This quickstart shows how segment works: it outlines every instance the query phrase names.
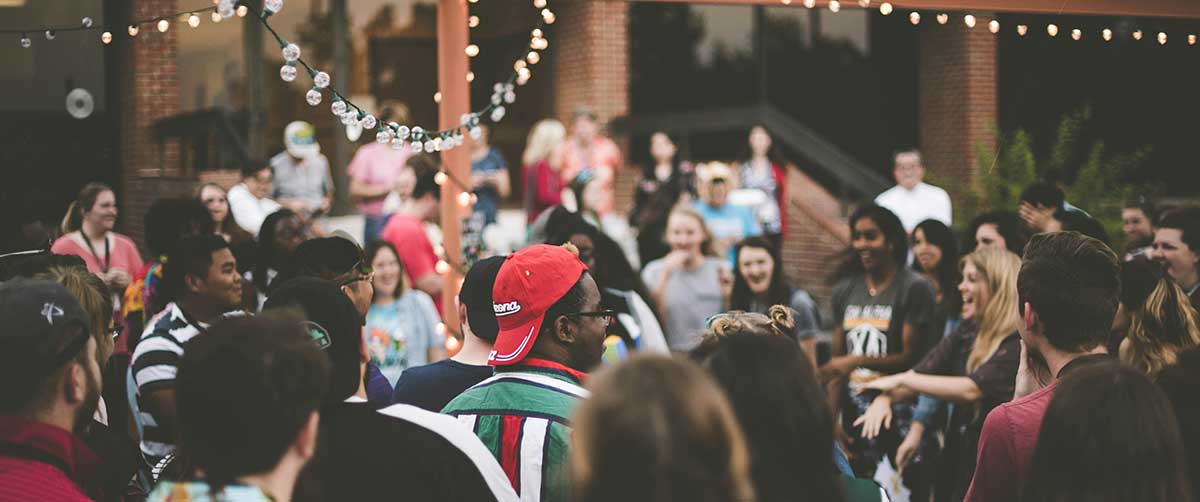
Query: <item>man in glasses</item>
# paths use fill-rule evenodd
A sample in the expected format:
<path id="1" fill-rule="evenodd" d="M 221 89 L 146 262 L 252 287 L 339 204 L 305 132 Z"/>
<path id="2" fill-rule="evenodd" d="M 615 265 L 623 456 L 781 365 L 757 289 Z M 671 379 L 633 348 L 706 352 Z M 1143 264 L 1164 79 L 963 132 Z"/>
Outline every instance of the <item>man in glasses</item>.
<path id="1" fill-rule="evenodd" d="M 571 433 L 569 418 L 574 407 L 588 394 L 581 386 L 588 371 L 599 365 L 604 348 L 603 341 L 613 312 L 600 310 L 601 293 L 572 248 L 535 244 L 509 256 L 499 270 L 492 293 L 493 309 L 500 329 L 488 362 L 496 368 L 496 375 L 472 387 L 450 402 L 442 412 L 455 416 L 489 446 L 522 500 L 563 501 L 571 499 L 566 469 Z"/>
<path id="2" fill-rule="evenodd" d="M 89 315 L 63 286 L 44 280 L 15 279 L 0 286 L 0 353 L 0 429 L 0 500 L 41 500 L 78 501 L 91 500 L 100 493 L 85 494 L 84 481 L 93 481 L 101 460 L 74 433 L 88 423 L 101 395 L 101 372 L 96 358 L 97 345 L 90 333 Z"/>

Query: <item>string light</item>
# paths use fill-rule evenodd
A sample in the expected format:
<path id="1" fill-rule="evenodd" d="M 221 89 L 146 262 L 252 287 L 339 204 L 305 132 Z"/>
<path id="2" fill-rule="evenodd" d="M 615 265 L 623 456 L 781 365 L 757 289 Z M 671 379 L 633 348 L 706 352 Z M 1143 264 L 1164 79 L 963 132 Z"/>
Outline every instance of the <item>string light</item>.
<path id="1" fill-rule="evenodd" d="M 881 14 L 885 16 L 890 15 L 893 11 L 893 5 L 887 2 L 885 2 L 880 5 L 879 10 Z"/>
<path id="2" fill-rule="evenodd" d="M 471 28 L 475 28 L 479 26 L 480 22 L 480 18 L 476 15 L 471 15 L 468 19 L 468 26 Z"/>
<path id="3" fill-rule="evenodd" d="M 48 40 L 54 40 L 56 34 L 54 30 L 46 30 L 44 33 L 45 38 Z"/>
<path id="4" fill-rule="evenodd" d="M 780 0 L 782 5 L 790 5 L 792 2 L 792 0 Z"/>
<path id="5" fill-rule="evenodd" d="M 244 5 L 239 5 L 236 10 L 236 13 L 238 17 L 245 17 L 248 12 L 248 8 Z"/>
<path id="6" fill-rule="evenodd" d="M 1133 36 L 1134 40 L 1139 41 L 1143 38 L 1143 34 L 1141 30 L 1139 29 L 1140 30 L 1135 30 L 1132 34 L 1132 38 Z"/>
<path id="7" fill-rule="evenodd" d="M 1106 28 L 1102 30 L 1102 37 L 1104 41 L 1111 41 L 1113 35 L 1111 29 Z"/>
<path id="8" fill-rule="evenodd" d="M 816 3 L 815 0 L 803 0 L 803 4 L 806 8 L 810 9 L 815 8 Z"/>
<path id="9" fill-rule="evenodd" d="M 840 4 L 839 0 L 830 0 L 828 4 L 829 11 L 836 13 L 840 11 Z"/>
<path id="10" fill-rule="evenodd" d="M 475 78 L 475 75 L 473 71 L 469 71 L 466 76 L 466 79 L 468 83 L 473 82 Z"/>
<path id="11" fill-rule="evenodd" d="M 195 14 L 191 14 L 188 19 L 188 24 L 191 28 L 195 28 L 199 26 L 200 22 L 200 17 Z"/>
<path id="12" fill-rule="evenodd" d="M 540 60 L 540 55 L 537 51 L 532 51 L 527 54 L 526 59 L 530 65 L 536 65 Z"/>
<path id="13" fill-rule="evenodd" d="M 435 183 L 439 186 L 444 185 L 448 178 L 447 174 L 443 171 L 439 171 L 434 178 Z"/>
<path id="14" fill-rule="evenodd" d="M 137 25 L 129 25 L 127 29 L 127 31 L 130 37 L 136 37 L 139 31 L 139 29 Z"/>
<path id="15" fill-rule="evenodd" d="M 1027 33 L 1028 28 L 1027 25 L 1021 24 L 1017 26 L 1017 32 L 1019 36 L 1025 36 Z"/>
<path id="16" fill-rule="evenodd" d="M 974 28 L 976 25 L 976 19 L 974 15 L 968 14 L 964 16 L 964 24 L 969 28 Z"/>
<path id="17" fill-rule="evenodd" d="M 451 267 L 450 267 L 449 263 L 443 260 L 439 260 L 435 266 L 435 272 L 440 275 L 444 275 L 450 272 Z M 467 192 L 463 192 L 464 195 Z"/>
<path id="18" fill-rule="evenodd" d="M 859 0 L 859 6 L 865 9 L 870 7 L 870 0 Z"/>
<path id="19" fill-rule="evenodd" d="M 457 197 L 457 201 L 460 206 L 465 207 L 469 206 L 471 202 L 470 193 L 464 191 L 459 193 Z M 502 108 L 497 109 L 503 109 Z"/>
<path id="20" fill-rule="evenodd" d="M 468 57 L 476 57 L 480 51 L 479 47 L 475 44 L 470 44 L 465 47 L 465 52 Z"/>
<path id="21" fill-rule="evenodd" d="M 1059 27 L 1055 24 L 1052 23 L 1047 26 L 1047 32 L 1050 37 L 1056 37 L 1059 32 Z"/>
<path id="22" fill-rule="evenodd" d="M 941 13 L 936 16 L 936 20 L 938 24 L 944 25 L 948 23 L 949 18 L 948 14 L 942 13 Z"/>
<path id="23" fill-rule="evenodd" d="M 1160 45 L 1165 45 L 1167 42 L 1168 38 L 1166 33 L 1164 32 L 1159 32 L 1157 35 L 1157 40 Z"/>
<path id="24" fill-rule="evenodd" d="M 438 92 L 435 92 L 433 98 L 434 102 L 440 104 L 442 101 L 442 94 L 440 91 L 436 91 Z"/>
<path id="25" fill-rule="evenodd" d="M 169 29 L 170 23 L 165 19 L 161 19 L 157 24 L 157 28 L 159 32 L 165 32 Z"/>
<path id="26" fill-rule="evenodd" d="M 919 13 L 917 12 L 912 12 L 909 16 L 909 20 L 911 24 L 916 25 L 920 24 L 921 17 Z"/>
<path id="27" fill-rule="evenodd" d="M 999 32 L 1001 27 L 999 21 L 995 20 L 990 21 L 988 26 L 991 33 L 995 34 Z"/>
<path id="28" fill-rule="evenodd" d="M 21 47 L 27 49 L 31 47 L 32 41 L 26 34 L 22 34 L 19 43 Z"/>
<path id="29" fill-rule="evenodd" d="M 211 18 L 214 23 L 219 23 L 222 21 L 223 17 L 220 13 L 214 11 L 211 15 Z"/>
<path id="30" fill-rule="evenodd" d="M 112 40 L 112 33 L 108 31 L 104 31 L 101 35 L 100 39 L 101 39 L 102 43 L 106 45 L 110 44 Z"/>
<path id="31" fill-rule="evenodd" d="M 1197 41 L 1197 35 L 1193 34 L 1189 34 L 1187 37 L 1188 43 L 1188 45 L 1196 45 Z"/>
<path id="32" fill-rule="evenodd" d="M 1082 34 L 1081 30 L 1077 29 L 1073 29 L 1071 33 L 1071 37 L 1072 39 L 1077 41 L 1081 39 Z"/>

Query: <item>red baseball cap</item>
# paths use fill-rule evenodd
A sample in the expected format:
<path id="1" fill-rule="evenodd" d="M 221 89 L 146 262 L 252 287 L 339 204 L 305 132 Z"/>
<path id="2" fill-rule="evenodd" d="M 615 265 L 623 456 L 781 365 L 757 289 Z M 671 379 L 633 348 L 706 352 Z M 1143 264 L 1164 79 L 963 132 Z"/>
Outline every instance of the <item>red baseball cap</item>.
<path id="1" fill-rule="evenodd" d="M 495 366 L 514 364 L 524 359 L 535 343 L 547 310 L 567 293 L 578 281 L 587 268 L 577 256 L 563 247 L 542 244 L 527 247 L 509 256 L 498 271 L 492 293 L 493 305 L 499 328 L 498 335 L 488 359 L 489 364 Z"/>

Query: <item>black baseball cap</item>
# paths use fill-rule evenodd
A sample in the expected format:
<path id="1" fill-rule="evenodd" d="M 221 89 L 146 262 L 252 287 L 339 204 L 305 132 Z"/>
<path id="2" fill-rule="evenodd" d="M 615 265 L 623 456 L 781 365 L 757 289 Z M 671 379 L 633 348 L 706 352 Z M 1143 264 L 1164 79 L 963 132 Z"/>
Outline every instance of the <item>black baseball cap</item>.
<path id="1" fill-rule="evenodd" d="M 468 322 L 471 330 L 476 336 L 489 342 L 494 343 L 499 330 L 497 320 L 494 311 L 492 293 L 496 278 L 507 256 L 493 256 L 478 261 L 465 275 L 459 295 L 459 302 L 466 307 Z"/>
<path id="2" fill-rule="evenodd" d="M 354 272 L 367 273 L 368 265 L 364 263 L 363 250 L 354 242 L 346 238 L 334 236 L 307 240 L 298 246 L 292 256 L 292 274 L 287 278 L 301 276 L 309 276 L 333 279 Z"/>
<path id="3" fill-rule="evenodd" d="M 277 287 L 266 301 L 263 310 L 286 308 L 299 310 L 306 321 L 304 327 L 316 345 L 328 355 L 332 364 L 330 388 L 326 401 L 330 403 L 341 402 L 356 393 L 362 381 L 361 364 L 363 359 L 361 318 L 355 306 L 336 283 L 329 280 L 303 276 L 288 280 Z"/>
<path id="4" fill-rule="evenodd" d="M 75 357 L 83 350 L 90 335 L 90 316 L 64 286 L 48 280 L 18 278 L 0 284 L 0 342 L 0 377 L 7 386 L 36 386 L 46 377 Z"/>

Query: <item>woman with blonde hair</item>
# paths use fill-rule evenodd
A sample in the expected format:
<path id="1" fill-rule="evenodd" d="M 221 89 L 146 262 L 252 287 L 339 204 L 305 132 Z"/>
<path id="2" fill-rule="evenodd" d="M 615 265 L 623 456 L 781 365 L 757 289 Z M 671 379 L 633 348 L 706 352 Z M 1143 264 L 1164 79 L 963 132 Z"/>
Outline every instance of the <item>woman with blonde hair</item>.
<path id="1" fill-rule="evenodd" d="M 979 432 L 987 412 L 1012 398 L 1020 351 L 1018 329 L 1020 321 L 1017 278 L 1021 263 L 1020 258 L 1005 249 L 978 249 L 962 258 L 960 264 L 962 279 L 958 288 L 962 298 L 962 322 L 951 334 L 944 338 L 910 371 L 877 379 L 864 385 L 862 392 L 880 392 L 866 413 L 854 423 L 862 426 L 862 436 L 871 438 L 890 425 L 892 401 L 912 399 L 918 393 L 954 403 L 954 409 L 945 432 L 946 440 L 935 488 L 938 500 L 962 500 L 973 476 Z M 898 447 L 895 462 L 901 468 L 921 453 L 922 436 L 928 424 L 915 419 L 909 432 Z"/>
<path id="2" fill-rule="evenodd" d="M 1114 325 L 1125 327 L 1125 339 L 1119 343 L 1119 355 L 1120 361 L 1152 377 L 1166 367 L 1175 363 L 1179 352 L 1200 345 L 1200 330 L 1197 313 L 1190 305 L 1188 297 L 1180 286 L 1161 272 L 1161 267 L 1147 260 L 1136 260 L 1122 263 L 1121 292 L 1121 303 Z"/>
<path id="3" fill-rule="evenodd" d="M 544 119 L 535 124 L 528 137 L 526 147 L 522 156 L 525 179 L 524 183 L 527 214 L 527 221 L 531 223 L 546 209 L 562 203 L 562 181 L 560 173 L 562 166 L 562 149 L 567 133 L 562 123 L 553 119 Z"/>
<path id="4" fill-rule="evenodd" d="M 659 356 L 638 355 L 623 363 L 605 369 L 590 382 L 591 397 L 583 403 L 573 416 L 574 432 L 570 463 L 571 477 L 576 500 L 583 502 L 627 501 L 686 502 L 749 502 L 755 499 L 750 476 L 750 459 L 739 425 L 727 398 L 710 376 L 690 361 Z"/>
<path id="5" fill-rule="evenodd" d="M 732 275 L 726 262 L 716 257 L 713 251 L 713 238 L 701 216 L 696 211 L 681 205 L 669 214 L 665 238 L 672 249 L 666 256 L 648 263 L 642 271 L 642 281 L 650 291 L 650 297 L 662 323 L 668 345 L 672 351 L 689 351 L 698 343 L 707 318 L 725 310 L 732 288 Z"/>

